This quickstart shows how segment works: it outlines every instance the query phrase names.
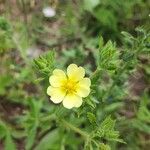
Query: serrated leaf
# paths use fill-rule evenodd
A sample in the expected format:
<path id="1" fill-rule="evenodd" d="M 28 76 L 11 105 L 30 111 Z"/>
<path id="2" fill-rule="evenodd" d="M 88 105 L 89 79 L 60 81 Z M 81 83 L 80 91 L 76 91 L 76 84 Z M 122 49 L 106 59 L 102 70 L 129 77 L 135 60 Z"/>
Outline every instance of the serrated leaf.
<path id="1" fill-rule="evenodd" d="M 100 125 L 102 129 L 107 130 L 113 130 L 113 129 L 115 125 L 115 120 L 112 120 L 110 116 L 109 116 L 100 124 L 102 125 Z"/>
<path id="2" fill-rule="evenodd" d="M 100 150 L 111 150 L 110 146 L 103 143 L 101 143 L 99 144 Z"/>
<path id="3" fill-rule="evenodd" d="M 99 138 L 103 138 L 107 140 L 114 141 L 123 142 L 123 140 L 119 138 L 119 132 L 114 130 L 115 122 L 115 120 L 112 120 L 110 116 L 108 116 L 99 126 L 96 132 L 96 136 L 101 137 Z"/>
<path id="4" fill-rule="evenodd" d="M 87 117 L 91 124 L 96 123 L 96 117 L 93 113 L 89 112 L 87 112 Z"/>
<path id="5" fill-rule="evenodd" d="M 99 56 L 98 65 L 99 69 L 112 70 L 114 70 L 119 66 L 120 62 L 119 57 L 119 53 L 116 48 L 114 43 L 113 43 L 110 41 L 109 41 L 103 46 L 102 47 L 103 43 L 101 38 L 100 40 L 102 41 L 100 42 L 101 44 L 99 47 Z"/>
<path id="6" fill-rule="evenodd" d="M 49 51 L 51 52 L 47 52 L 46 54 L 39 56 L 40 57 L 34 60 L 34 65 L 37 70 L 43 75 L 49 76 L 52 72 L 54 68 L 55 64 L 55 60 L 54 55 L 55 55 L 54 51 Z"/>
<path id="7" fill-rule="evenodd" d="M 87 104 L 93 108 L 95 108 L 96 107 L 95 102 L 92 101 L 92 99 L 88 98 L 87 97 L 86 102 Z"/>

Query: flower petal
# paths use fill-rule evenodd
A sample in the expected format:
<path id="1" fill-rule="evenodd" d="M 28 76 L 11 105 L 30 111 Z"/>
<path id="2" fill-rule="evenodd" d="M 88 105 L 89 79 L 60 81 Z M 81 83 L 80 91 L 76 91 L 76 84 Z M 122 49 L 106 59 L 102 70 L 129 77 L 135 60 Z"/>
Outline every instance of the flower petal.
<path id="1" fill-rule="evenodd" d="M 55 103 L 60 103 L 64 98 L 66 94 L 66 91 L 60 88 L 57 88 L 50 86 L 47 88 L 47 94 L 52 97 L 50 99 Z"/>
<path id="2" fill-rule="evenodd" d="M 67 74 L 69 78 L 70 79 L 75 81 L 79 81 L 79 80 L 83 79 L 83 78 L 85 75 L 85 71 L 83 67 L 79 67 L 75 64 L 70 64 L 67 69 Z"/>
<path id="3" fill-rule="evenodd" d="M 89 78 L 85 78 L 80 81 L 79 82 L 77 85 L 76 91 L 78 96 L 79 95 L 81 97 L 87 97 L 88 96 L 90 92 L 90 88 L 91 82 Z"/>
<path id="4" fill-rule="evenodd" d="M 63 106 L 66 108 L 70 109 L 74 107 L 80 107 L 82 103 L 82 98 L 80 96 L 73 94 L 67 94 L 63 101 Z"/>
<path id="5" fill-rule="evenodd" d="M 53 72 L 53 74 L 59 76 L 64 76 L 62 77 L 66 78 L 66 75 L 64 71 L 60 69 L 55 69 Z"/>
<path id="6" fill-rule="evenodd" d="M 91 83 L 91 80 L 88 78 L 83 78 L 83 79 L 79 81 L 79 84 L 86 87 L 90 87 Z"/>
<path id="7" fill-rule="evenodd" d="M 50 84 L 54 87 L 60 87 L 65 81 L 66 83 L 67 78 L 65 73 L 63 73 L 65 72 L 59 69 L 55 69 L 53 72 L 53 74 L 54 75 L 50 76 L 49 80 Z"/>
<path id="8" fill-rule="evenodd" d="M 78 87 L 77 94 L 78 95 L 82 97 L 87 97 L 88 96 L 90 92 L 90 88 L 80 87 L 79 89 Z"/>

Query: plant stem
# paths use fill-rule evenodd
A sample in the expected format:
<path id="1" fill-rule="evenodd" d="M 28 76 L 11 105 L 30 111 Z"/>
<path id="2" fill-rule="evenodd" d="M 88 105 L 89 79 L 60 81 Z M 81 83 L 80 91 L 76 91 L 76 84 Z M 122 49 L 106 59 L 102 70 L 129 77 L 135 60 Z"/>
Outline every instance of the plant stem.
<path id="1" fill-rule="evenodd" d="M 17 49 L 20 53 L 21 58 L 22 57 L 26 64 L 29 64 L 30 62 L 26 55 L 26 54 L 22 48 L 19 42 L 15 36 L 14 34 L 12 37 L 13 42 Z"/>
<path id="2" fill-rule="evenodd" d="M 76 127 L 63 119 L 60 120 L 63 125 L 67 128 L 69 128 L 77 133 L 78 133 L 86 139 L 90 138 L 89 137 L 88 133 L 85 132 Z"/>
<path id="3" fill-rule="evenodd" d="M 90 78 L 92 82 L 92 83 L 96 83 L 99 78 L 99 75 L 102 70 L 97 68 L 93 73 Z"/>
<path id="4" fill-rule="evenodd" d="M 25 24 L 28 26 L 28 20 L 27 15 L 26 4 L 24 0 L 21 0 L 22 6 L 22 8 L 24 19 Z"/>
<path id="5" fill-rule="evenodd" d="M 45 117 L 42 117 L 40 121 L 44 122 L 48 120 L 51 121 L 52 120 L 56 120 L 56 116 L 54 115 L 49 115 Z"/>

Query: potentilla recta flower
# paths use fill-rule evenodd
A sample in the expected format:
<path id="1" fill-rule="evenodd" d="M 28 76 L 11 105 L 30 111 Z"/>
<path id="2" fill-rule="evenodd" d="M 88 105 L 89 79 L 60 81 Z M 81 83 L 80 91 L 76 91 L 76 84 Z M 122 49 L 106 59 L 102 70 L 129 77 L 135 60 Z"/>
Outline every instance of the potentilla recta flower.
<path id="1" fill-rule="evenodd" d="M 83 67 L 79 67 L 75 64 L 70 64 L 67 69 L 67 73 L 59 69 L 55 69 L 49 79 L 50 85 L 47 89 L 47 93 L 50 97 L 50 101 L 51 99 L 55 104 L 62 102 L 64 107 L 70 109 L 74 107 L 80 107 L 82 103 L 82 98 L 84 98 L 88 96 L 90 92 L 90 87 L 91 83 L 90 79 L 85 77 L 85 70 Z"/>

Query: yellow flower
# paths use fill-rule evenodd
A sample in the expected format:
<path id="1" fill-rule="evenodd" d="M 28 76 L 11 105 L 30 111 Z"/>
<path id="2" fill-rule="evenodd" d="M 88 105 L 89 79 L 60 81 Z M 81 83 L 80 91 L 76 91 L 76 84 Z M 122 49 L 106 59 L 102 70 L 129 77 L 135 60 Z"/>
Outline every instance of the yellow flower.
<path id="1" fill-rule="evenodd" d="M 73 108 L 74 107 L 80 107 L 82 103 L 82 98 L 83 98 L 88 96 L 90 92 L 90 88 L 91 82 L 89 78 L 85 78 L 85 71 L 83 67 L 79 67 L 75 64 L 70 64 L 67 69 L 67 74 L 66 76 L 65 72 L 59 69 L 55 69 L 53 72 L 53 74 L 49 79 L 50 85 L 47 89 L 47 94 L 52 97 L 50 98 L 53 102 L 57 104 L 58 103 L 63 102 L 63 106 L 69 109 Z"/>

